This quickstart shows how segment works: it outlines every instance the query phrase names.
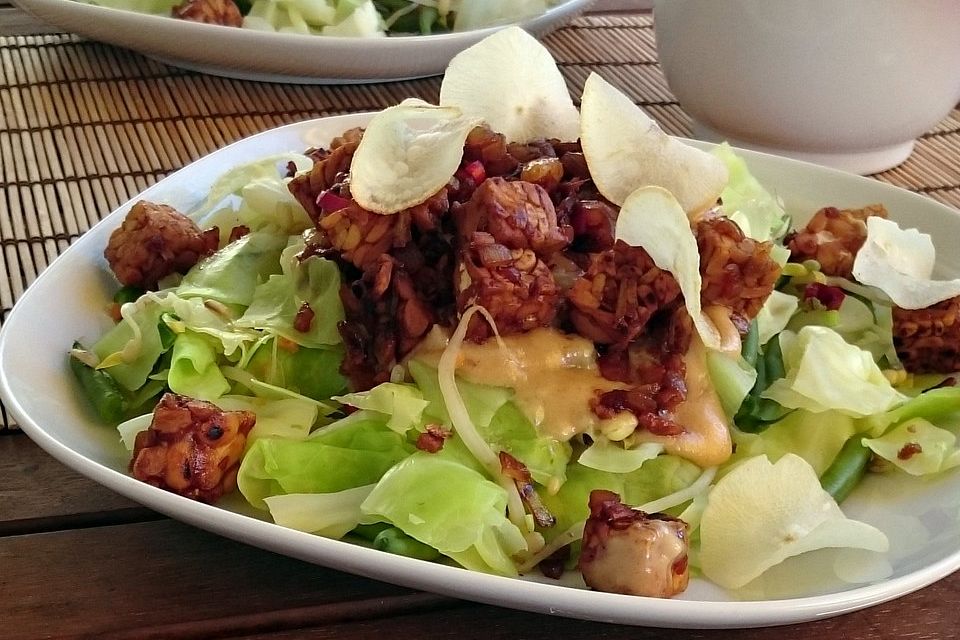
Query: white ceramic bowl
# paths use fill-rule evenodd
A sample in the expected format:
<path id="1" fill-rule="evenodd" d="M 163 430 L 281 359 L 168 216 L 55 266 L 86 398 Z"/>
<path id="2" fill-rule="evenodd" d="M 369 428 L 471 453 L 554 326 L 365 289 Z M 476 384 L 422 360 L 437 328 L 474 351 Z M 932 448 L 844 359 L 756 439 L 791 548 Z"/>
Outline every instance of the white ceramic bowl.
<path id="1" fill-rule="evenodd" d="M 672 92 L 695 121 L 694 135 L 707 140 L 726 139 L 737 145 L 808 160 L 863 174 L 877 172 L 899 164 L 911 154 L 915 139 L 942 119 L 960 100 L 960 0 L 656 0 L 654 12 L 659 58 Z"/>

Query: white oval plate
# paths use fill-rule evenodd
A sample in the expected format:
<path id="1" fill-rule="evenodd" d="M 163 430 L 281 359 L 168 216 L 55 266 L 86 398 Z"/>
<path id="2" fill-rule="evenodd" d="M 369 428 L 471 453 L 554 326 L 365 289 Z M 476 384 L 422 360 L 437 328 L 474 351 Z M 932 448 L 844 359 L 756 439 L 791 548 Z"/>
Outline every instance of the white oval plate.
<path id="1" fill-rule="evenodd" d="M 650 626 L 714 628 L 787 624 L 840 614 L 893 599 L 929 584 L 960 568 L 960 472 L 923 482 L 896 474 L 870 478 L 843 504 L 846 512 L 883 530 L 892 541 L 890 554 L 834 554 L 829 551 L 798 557 L 773 570 L 771 580 L 738 594 L 729 594 L 702 580 L 693 580 L 689 590 L 676 599 L 666 600 L 593 592 L 573 582 L 561 584 L 538 577 L 510 579 L 397 556 L 288 529 L 264 520 L 235 495 L 216 506 L 198 503 L 140 482 L 126 474 L 129 455 L 121 446 L 115 430 L 97 423 L 68 371 L 67 352 L 76 338 L 90 344 L 110 326 L 103 309 L 117 286 L 102 256 L 109 235 L 129 210 L 131 200 L 81 237 L 44 271 L 16 304 L 0 334 L 0 395 L 25 432 L 55 458 L 114 491 L 179 520 L 240 541 L 328 567 L 410 587 L 518 609 L 593 620 Z M 898 221 L 931 233 L 944 261 L 940 266 L 944 274 L 960 274 L 960 254 L 946 250 L 960 245 L 960 218 L 955 211 L 924 197 L 865 178 L 778 157 L 742 151 L 753 172 L 794 210 L 808 215 L 822 205 L 857 206 L 882 201 Z M 369 113 L 303 122 L 275 129 L 232 144 L 171 175 L 135 198 L 167 203 L 186 211 L 197 205 L 218 175 L 235 165 L 274 154 L 324 144 L 347 128 L 366 123 Z M 833 565 L 867 582 L 846 583 L 834 577 Z"/>
<path id="2" fill-rule="evenodd" d="M 69 0 L 14 0 L 15 4 L 42 21 L 91 39 L 134 50 L 164 63 L 193 71 L 247 80 L 310 84 L 328 84 L 398 80 L 442 74 L 452 56 L 503 27 L 493 27 L 459 33 L 381 38 L 340 38 L 268 32 L 206 24 L 91 5 Z M 542 35 L 582 12 L 593 0 L 568 0 L 537 17 L 521 22 L 520 26 L 535 35 Z"/>

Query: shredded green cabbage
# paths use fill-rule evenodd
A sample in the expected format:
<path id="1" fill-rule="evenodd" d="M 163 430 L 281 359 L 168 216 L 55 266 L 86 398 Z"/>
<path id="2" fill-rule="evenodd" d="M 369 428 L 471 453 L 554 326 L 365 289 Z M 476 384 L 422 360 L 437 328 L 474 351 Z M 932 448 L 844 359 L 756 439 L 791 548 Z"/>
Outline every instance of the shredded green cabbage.
<path id="1" fill-rule="evenodd" d="M 734 451 L 723 467 L 699 468 L 658 442 L 628 447 L 591 432 L 567 442 L 541 433 L 508 388 L 475 384 L 460 378 L 457 368 L 470 316 L 487 311 L 474 307 L 464 313 L 436 368 L 414 354 L 391 371 L 391 381 L 361 392 L 349 392 L 340 366 L 346 350 L 337 327 L 345 319 L 338 263 L 308 253 L 302 233 L 313 224 L 289 191 L 285 161 L 301 172 L 312 165 L 308 157 L 291 153 L 235 168 L 218 181 L 195 213 L 201 224 L 249 228 L 249 233 L 197 264 L 177 282 L 121 306 L 122 320 L 83 353 L 84 361 L 111 375 L 133 407 L 166 390 L 213 402 L 225 411 L 248 410 L 257 416 L 236 479 L 243 498 L 281 525 L 334 538 L 382 526 L 469 569 L 503 575 L 529 571 L 539 561 L 582 536 L 591 490 L 604 489 L 618 493 L 626 504 L 687 517 L 707 577 L 735 589 L 789 555 L 834 544 L 883 548 L 883 533 L 844 518 L 834 500 L 816 484 L 851 446 L 864 446 L 896 472 L 929 477 L 960 465 L 960 387 L 929 388 L 945 378 L 910 376 L 900 370 L 893 343 L 891 303 L 884 294 L 851 280 L 824 277 L 817 265 L 792 263 L 743 339 L 741 353 L 707 350 L 707 372 L 731 427 Z M 645 247 L 691 296 L 700 289 L 699 252 L 685 213 L 665 194 L 640 191 L 629 198 L 617 227 L 618 237 Z M 728 147 L 716 150 L 731 172 L 722 207 L 756 239 L 779 241 L 786 229 L 783 208 Z M 258 0 L 251 14 L 265 19 L 281 12 L 292 27 L 333 14 L 335 21 L 358 15 L 367 0 Z M 744 514 L 763 516 L 751 533 L 763 554 L 745 561 L 726 547 L 740 531 Z M 840 287 L 846 294 L 838 309 L 826 309 L 803 296 L 809 282 Z M 117 427 L 128 450 L 152 418 L 147 414 L 128 417 Z M 549 527 L 532 516 L 537 499 L 555 522 Z M 418 0 L 415 11 L 439 10 L 439 4 Z M 530 476 L 503 462 L 512 456 Z M 730 504 L 759 504 L 750 511 Z M 777 540 L 780 531 L 798 532 Z"/>
<path id="2" fill-rule="evenodd" d="M 339 37 L 382 37 L 386 35 L 428 35 L 441 32 L 464 31 L 517 22 L 539 15 L 565 0 L 404 0 L 251 0 L 236 2 L 244 15 L 243 28 L 272 32 Z M 155 15 L 169 15 L 182 0 L 78 0 L 88 4 Z"/>

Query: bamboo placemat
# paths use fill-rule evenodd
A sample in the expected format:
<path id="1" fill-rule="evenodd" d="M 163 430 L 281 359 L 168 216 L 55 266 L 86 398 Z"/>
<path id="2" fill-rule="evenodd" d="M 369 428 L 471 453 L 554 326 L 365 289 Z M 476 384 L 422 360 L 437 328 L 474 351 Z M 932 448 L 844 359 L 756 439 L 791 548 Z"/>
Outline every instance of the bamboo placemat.
<path id="1" fill-rule="evenodd" d="M 381 109 L 412 95 L 436 101 L 440 78 L 368 85 L 320 86 L 267 84 L 205 76 L 170 67 L 134 53 L 64 34 L 0 37 L 0 272 L 0 324 L 26 287 L 68 245 L 113 209 L 174 170 L 224 145 L 272 127 L 321 116 Z M 610 15 L 584 16 L 544 39 L 559 63 L 573 95 L 579 96 L 588 73 L 596 69 L 640 104 L 670 133 L 690 136 L 690 120 L 671 95 L 658 64 L 650 15 Z M 875 177 L 960 208 L 960 109 L 921 138 L 912 157 L 904 165 Z M 16 428 L 0 405 L 0 432 Z"/>

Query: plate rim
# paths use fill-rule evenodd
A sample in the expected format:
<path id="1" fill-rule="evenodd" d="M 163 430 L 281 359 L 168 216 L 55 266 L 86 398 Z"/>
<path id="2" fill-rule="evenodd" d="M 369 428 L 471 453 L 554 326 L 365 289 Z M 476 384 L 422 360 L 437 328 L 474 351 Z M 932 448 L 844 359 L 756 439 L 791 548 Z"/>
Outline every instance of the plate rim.
<path id="1" fill-rule="evenodd" d="M 84 248 L 93 242 L 91 231 L 106 225 L 115 225 L 140 196 L 189 175 L 199 163 L 230 156 L 241 146 L 254 146 L 258 140 L 295 132 L 301 139 L 313 128 L 352 127 L 369 119 L 373 112 L 315 118 L 265 130 L 222 147 L 186 165 L 121 204 L 83 234 L 92 240 L 83 243 L 83 235 L 47 266 L 13 306 L 0 332 L 0 396 L 24 432 L 50 455 L 75 471 L 130 499 L 177 520 L 249 544 L 333 569 L 413 588 L 526 611 L 597 621 L 668 628 L 746 628 L 801 623 L 854 611 L 898 598 L 924 587 L 960 569 L 960 544 L 955 552 L 931 564 L 894 579 L 824 595 L 804 596 L 773 601 L 674 600 L 604 593 L 556 584 L 477 573 L 466 569 L 397 556 L 343 541 L 297 531 L 214 505 L 200 503 L 146 484 L 73 450 L 35 421 L 12 392 L 11 381 L 16 372 L 8 370 L 7 354 L 15 336 L 14 332 L 58 272 L 70 267 L 74 255 L 82 257 Z M 960 213 L 941 202 L 868 178 L 763 153 L 737 149 L 749 161 L 757 156 L 761 162 L 806 165 L 824 173 L 864 182 L 881 191 L 903 192 L 931 206 L 959 216 Z M 705 149 L 715 144 L 689 141 Z M 504 592 L 511 594 L 510 603 L 497 595 Z"/>
<path id="2" fill-rule="evenodd" d="M 452 54 L 503 28 L 518 25 L 534 34 L 542 34 L 565 24 L 590 7 L 597 0 L 568 0 L 537 16 L 505 24 L 459 32 L 379 38 L 336 37 L 262 31 L 172 19 L 165 16 L 89 4 L 75 0 L 11 0 L 17 7 L 44 22 L 73 32 L 86 38 L 111 45 L 131 49 L 159 62 L 196 72 L 247 80 L 307 84 L 335 84 L 353 82 L 377 82 L 405 80 L 442 74 Z M 303 56 L 325 54 L 331 57 L 355 55 L 359 48 L 369 56 L 409 56 L 423 53 L 424 48 L 448 52 L 435 61 L 421 64 L 424 71 L 408 74 L 400 72 L 383 72 L 371 67 L 364 74 L 339 72 L 327 74 L 322 68 L 311 74 L 289 73 L 274 64 L 232 65 L 204 62 L 165 45 L 164 52 L 153 51 L 155 47 L 126 45 L 127 35 L 106 39 L 90 35 L 97 27 L 87 28 L 87 24 L 95 25 L 101 20 L 130 27 L 137 26 L 148 31 L 176 32 L 179 36 L 190 39 L 228 38 L 234 46 L 246 51 L 261 51 L 270 47 L 301 51 Z M 77 29 L 76 20 L 83 20 Z"/>

